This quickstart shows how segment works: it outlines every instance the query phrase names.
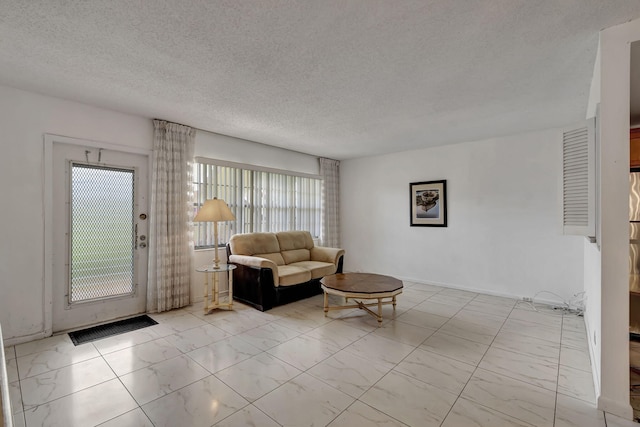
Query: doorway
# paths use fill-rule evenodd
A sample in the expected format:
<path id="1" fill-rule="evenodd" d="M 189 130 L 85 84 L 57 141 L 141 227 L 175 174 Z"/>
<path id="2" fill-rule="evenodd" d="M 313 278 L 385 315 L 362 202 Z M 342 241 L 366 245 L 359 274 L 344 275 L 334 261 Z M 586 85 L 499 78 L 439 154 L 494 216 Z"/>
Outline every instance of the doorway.
<path id="1" fill-rule="evenodd" d="M 71 143 L 53 141 L 51 148 L 51 176 L 52 266 L 51 272 L 52 332 L 67 330 L 146 312 L 147 261 L 148 155 L 97 147 L 95 143 L 75 141 Z"/>

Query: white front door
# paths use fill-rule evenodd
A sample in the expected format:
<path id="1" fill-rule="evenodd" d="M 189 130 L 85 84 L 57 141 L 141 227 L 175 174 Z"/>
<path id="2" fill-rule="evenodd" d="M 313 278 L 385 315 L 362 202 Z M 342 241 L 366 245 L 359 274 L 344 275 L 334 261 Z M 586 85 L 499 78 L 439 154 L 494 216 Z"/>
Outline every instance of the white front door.
<path id="1" fill-rule="evenodd" d="M 81 145 L 53 142 L 52 153 L 52 290 L 52 325 L 55 332 L 107 321 L 146 311 L 148 205 L 148 156 L 109 149 L 98 148 L 94 145 Z"/>

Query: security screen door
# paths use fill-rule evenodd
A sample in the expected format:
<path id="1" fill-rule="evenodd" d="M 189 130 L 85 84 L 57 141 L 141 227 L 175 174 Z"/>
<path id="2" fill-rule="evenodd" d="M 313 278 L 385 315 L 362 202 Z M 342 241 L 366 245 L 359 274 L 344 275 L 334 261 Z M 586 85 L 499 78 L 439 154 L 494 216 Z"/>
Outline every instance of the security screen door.
<path id="1" fill-rule="evenodd" d="M 59 143 L 53 143 L 53 177 L 54 181 L 53 202 L 53 331 L 70 329 L 144 312 L 146 307 L 147 249 L 147 157 L 142 155 Z"/>

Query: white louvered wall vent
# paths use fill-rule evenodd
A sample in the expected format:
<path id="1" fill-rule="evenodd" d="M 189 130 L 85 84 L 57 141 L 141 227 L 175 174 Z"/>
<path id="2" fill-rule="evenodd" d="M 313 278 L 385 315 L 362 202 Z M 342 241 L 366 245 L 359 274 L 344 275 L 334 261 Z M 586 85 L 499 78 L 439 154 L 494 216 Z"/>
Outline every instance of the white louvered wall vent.
<path id="1" fill-rule="evenodd" d="M 595 237 L 595 118 L 587 121 L 583 127 L 563 131 L 563 178 L 562 187 L 563 230 L 564 234 L 579 235 L 590 237 Z"/>

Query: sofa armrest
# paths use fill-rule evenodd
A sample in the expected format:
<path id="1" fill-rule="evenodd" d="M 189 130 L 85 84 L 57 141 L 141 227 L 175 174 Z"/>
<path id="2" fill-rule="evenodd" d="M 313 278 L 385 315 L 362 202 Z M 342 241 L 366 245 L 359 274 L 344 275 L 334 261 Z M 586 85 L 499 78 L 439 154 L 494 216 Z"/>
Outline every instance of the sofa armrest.
<path id="1" fill-rule="evenodd" d="M 274 283 L 279 283 L 278 269 L 276 264 L 272 261 L 268 259 L 260 257 L 251 256 L 243 255 L 233 255 L 233 254 L 229 256 L 229 263 L 240 264 L 248 267 L 255 268 L 268 268 L 272 270 L 273 277 Z"/>
<path id="2" fill-rule="evenodd" d="M 322 247 L 316 246 L 311 249 L 310 256 L 312 261 L 317 261 L 333 263 L 333 264 L 338 265 L 339 260 L 346 252 L 342 249 L 336 248 Z"/>

